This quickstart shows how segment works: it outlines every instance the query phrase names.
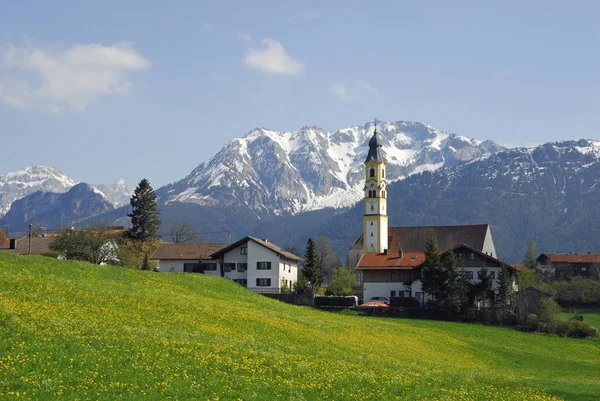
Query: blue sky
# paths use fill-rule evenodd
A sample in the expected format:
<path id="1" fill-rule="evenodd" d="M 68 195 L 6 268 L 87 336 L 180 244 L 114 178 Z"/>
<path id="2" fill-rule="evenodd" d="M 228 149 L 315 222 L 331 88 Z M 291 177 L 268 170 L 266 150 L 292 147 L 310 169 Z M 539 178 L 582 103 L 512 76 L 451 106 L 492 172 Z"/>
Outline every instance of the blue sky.
<path id="1" fill-rule="evenodd" d="M 488 2 L 320 1 L 286 2 L 116 1 L 88 2 L 0 1 L 0 175 L 30 165 L 54 165 L 76 179 L 96 184 L 109 183 L 121 177 L 134 184 L 146 176 L 155 187 L 180 179 L 219 150 L 227 142 L 259 126 L 288 131 L 306 125 L 316 125 L 331 130 L 374 119 L 422 121 L 446 131 L 512 145 L 527 145 L 574 138 L 599 138 L 600 118 L 600 2 Z"/>

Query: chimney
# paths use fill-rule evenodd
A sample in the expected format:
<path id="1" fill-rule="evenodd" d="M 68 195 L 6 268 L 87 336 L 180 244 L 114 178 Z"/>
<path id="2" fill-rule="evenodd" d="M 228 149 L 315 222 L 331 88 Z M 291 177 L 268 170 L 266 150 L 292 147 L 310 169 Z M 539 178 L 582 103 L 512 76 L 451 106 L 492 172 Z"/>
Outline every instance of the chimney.
<path id="1" fill-rule="evenodd" d="M 46 233 L 42 233 L 41 236 L 43 238 L 47 237 L 46 236 Z"/>
<path id="2" fill-rule="evenodd" d="M 268 243 L 268 239 L 266 238 L 261 239 L 263 240 L 263 241 Z"/>
<path id="3" fill-rule="evenodd" d="M 17 248 L 17 240 L 16 238 L 12 238 L 11 240 L 10 238 L 9 249 L 12 250 L 16 250 Z"/>
<path id="4" fill-rule="evenodd" d="M 398 252 L 398 256 L 401 260 L 403 257 L 403 250 L 401 249 L 400 248 Z"/>
<path id="5" fill-rule="evenodd" d="M 388 249 L 386 249 L 388 248 L 384 249 L 383 253 L 384 255 L 388 255 Z"/>

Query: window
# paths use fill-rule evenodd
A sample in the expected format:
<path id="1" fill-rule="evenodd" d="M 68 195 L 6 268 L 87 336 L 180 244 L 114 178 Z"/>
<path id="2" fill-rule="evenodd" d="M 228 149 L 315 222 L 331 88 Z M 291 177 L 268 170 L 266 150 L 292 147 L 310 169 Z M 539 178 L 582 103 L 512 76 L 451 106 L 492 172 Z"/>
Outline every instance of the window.
<path id="1" fill-rule="evenodd" d="M 382 176 L 385 176 L 385 171 L 386 170 L 382 169 Z"/>
<path id="2" fill-rule="evenodd" d="M 495 277 L 495 272 L 493 271 L 488 271 L 488 274 L 491 279 L 494 279 Z M 478 276 L 477 274 L 478 279 L 481 279 L 481 271 L 478 271 Z"/>
<path id="3" fill-rule="evenodd" d="M 404 278 L 404 273 L 399 273 L 399 280 L 400 282 L 404 282 L 405 276 Z"/>
<path id="4" fill-rule="evenodd" d="M 373 226 L 373 222 L 370 222 L 370 225 Z"/>
<path id="5" fill-rule="evenodd" d="M 473 271 L 463 271 L 462 274 L 469 279 L 473 280 Z"/>
<path id="6" fill-rule="evenodd" d="M 587 267 L 582 267 L 581 270 L 583 272 L 587 271 Z"/>
<path id="7" fill-rule="evenodd" d="M 474 255 L 475 257 L 474 253 L 470 253 L 469 257 L 470 255 L 470 260 L 474 260 L 475 259 Z"/>
<path id="8" fill-rule="evenodd" d="M 241 246 L 240 249 L 240 255 L 247 255 L 247 246 Z"/>
<path id="9" fill-rule="evenodd" d="M 237 271 L 239 272 L 243 272 L 247 270 L 247 263 L 237 263 Z"/>
<path id="10" fill-rule="evenodd" d="M 245 287 L 247 287 L 247 279 L 234 279 L 233 281 Z"/>
<path id="11" fill-rule="evenodd" d="M 397 272 L 391 272 L 391 281 L 394 282 L 398 281 L 398 277 Z"/>
<path id="12" fill-rule="evenodd" d="M 394 297 L 396 296 L 396 292 L 395 290 L 391 290 L 390 293 L 390 297 Z"/>
<path id="13" fill-rule="evenodd" d="M 259 287 L 266 287 L 271 286 L 271 279 L 269 278 L 257 278 L 256 281 L 256 286 Z"/>
<path id="14" fill-rule="evenodd" d="M 189 273 L 195 273 L 200 272 L 200 264 L 198 263 L 184 263 L 183 266 L 183 271 Z"/>
<path id="15" fill-rule="evenodd" d="M 373 233 L 371 233 L 370 236 L 373 237 Z"/>
<path id="16" fill-rule="evenodd" d="M 236 269 L 236 264 L 234 263 L 224 263 L 224 272 L 231 272 L 231 271 Z"/>
<path id="17" fill-rule="evenodd" d="M 375 170 L 376 169 L 372 168 L 371 167 L 369 176 L 371 177 L 375 177 Z"/>
<path id="18" fill-rule="evenodd" d="M 257 262 L 257 270 L 270 270 L 271 268 L 271 262 Z"/>
<path id="19" fill-rule="evenodd" d="M 201 269 L 205 271 L 216 271 L 217 269 L 217 267 L 216 263 L 202 263 L 201 265 Z"/>

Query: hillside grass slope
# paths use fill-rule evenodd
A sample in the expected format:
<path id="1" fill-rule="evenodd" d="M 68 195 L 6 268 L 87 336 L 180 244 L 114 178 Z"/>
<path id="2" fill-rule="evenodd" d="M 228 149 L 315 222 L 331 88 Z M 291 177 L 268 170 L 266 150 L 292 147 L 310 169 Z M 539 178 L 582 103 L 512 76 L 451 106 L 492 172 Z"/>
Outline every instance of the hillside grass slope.
<path id="1" fill-rule="evenodd" d="M 600 341 L 580 340 L 526 333 L 485 326 L 441 322 L 348 316 L 288 305 L 257 295 L 226 279 L 204 275 L 147 272 L 54 260 L 37 256 L 22 256 L 0 252 L 0 397 L 37 400 L 57 398 L 68 400 L 123 399 L 266 400 L 413 400 L 554 400 L 594 400 L 600 393 Z"/>

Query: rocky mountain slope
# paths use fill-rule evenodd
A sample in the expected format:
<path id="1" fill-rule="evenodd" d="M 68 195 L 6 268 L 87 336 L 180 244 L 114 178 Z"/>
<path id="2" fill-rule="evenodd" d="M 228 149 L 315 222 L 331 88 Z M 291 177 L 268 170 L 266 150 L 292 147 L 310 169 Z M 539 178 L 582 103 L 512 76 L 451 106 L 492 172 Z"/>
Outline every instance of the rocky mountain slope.
<path id="1" fill-rule="evenodd" d="M 129 203 L 132 194 L 134 190 L 134 188 L 121 178 L 111 185 L 98 185 L 94 187 L 102 192 L 107 200 L 111 203 L 116 207 L 120 207 L 125 205 Z"/>
<path id="2" fill-rule="evenodd" d="M 0 175 L 0 217 L 6 214 L 10 208 L 11 204 L 16 200 L 38 191 L 61 193 L 67 191 L 78 182 L 54 167 L 32 166 L 13 172 L 2 175 Z"/>
<path id="3" fill-rule="evenodd" d="M 390 226 L 490 223 L 498 254 L 510 262 L 517 262 L 522 258 L 528 241 L 532 238 L 540 251 L 553 252 L 582 252 L 600 249 L 600 148 L 600 141 L 580 140 L 545 144 L 531 149 L 522 148 L 507 150 L 490 156 L 429 172 L 412 176 L 389 186 L 388 208 Z M 359 203 L 349 211 L 333 217 L 308 235 L 323 234 L 330 236 L 338 252 L 344 255 L 347 249 L 362 232 L 362 205 Z"/>
<path id="4" fill-rule="evenodd" d="M 50 230 L 73 225 L 84 219 L 111 211 L 114 207 L 105 197 L 102 193 L 95 188 L 85 183 L 73 185 L 68 191 L 62 193 L 37 191 L 13 202 L 9 211 L 0 221 L 0 225 L 10 231 L 17 231 L 24 230 L 28 224 L 39 224 Z"/>
<path id="5" fill-rule="evenodd" d="M 362 198 L 363 163 L 368 149 L 367 143 L 373 133 L 374 124 L 368 123 L 362 126 L 354 126 L 330 132 L 317 127 L 304 127 L 296 131 L 278 132 L 262 128 L 254 129 L 242 138 L 234 139 L 212 158 L 201 164 L 182 180 L 157 190 L 161 204 L 181 202 L 209 206 L 247 207 L 262 216 L 293 214 L 330 207 L 337 208 L 349 207 Z M 397 121 L 378 123 L 378 129 L 384 141 L 384 150 L 388 156 L 387 175 L 390 181 L 397 181 L 416 173 L 431 170 L 495 153 L 504 148 L 490 141 L 482 141 L 444 132 L 422 123 Z"/>

